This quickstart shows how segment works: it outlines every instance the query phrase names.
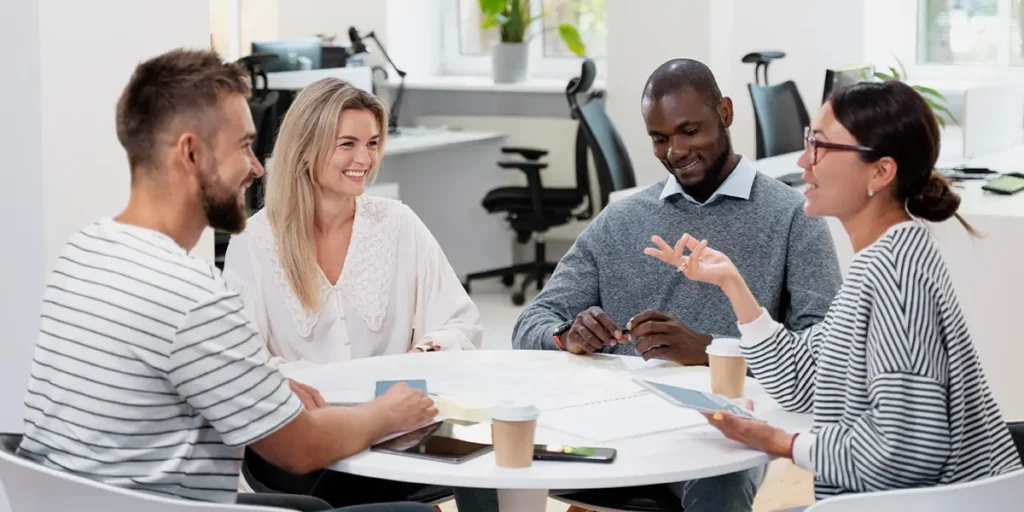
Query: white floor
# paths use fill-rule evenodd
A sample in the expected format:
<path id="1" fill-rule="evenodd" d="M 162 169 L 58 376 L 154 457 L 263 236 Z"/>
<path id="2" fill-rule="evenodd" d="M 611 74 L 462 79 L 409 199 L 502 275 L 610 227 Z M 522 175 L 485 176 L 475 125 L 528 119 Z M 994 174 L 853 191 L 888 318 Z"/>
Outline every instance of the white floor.
<path id="1" fill-rule="evenodd" d="M 484 328 L 483 349 L 489 349 L 506 350 L 511 349 L 511 341 L 513 328 L 519 315 L 526 306 L 513 306 L 511 296 L 515 288 L 505 288 L 498 278 L 490 280 L 485 280 L 473 282 L 471 297 L 480 310 L 481 320 Z M 527 305 L 536 295 L 538 291 L 532 286 L 527 293 Z"/>

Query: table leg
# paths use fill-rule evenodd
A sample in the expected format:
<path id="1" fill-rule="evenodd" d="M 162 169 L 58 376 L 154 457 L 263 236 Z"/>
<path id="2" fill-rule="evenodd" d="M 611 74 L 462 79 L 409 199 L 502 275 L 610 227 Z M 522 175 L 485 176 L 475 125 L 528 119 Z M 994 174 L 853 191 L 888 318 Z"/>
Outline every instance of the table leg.
<path id="1" fill-rule="evenodd" d="M 498 494 L 499 512 L 545 512 L 548 495 L 548 490 L 538 490 L 532 489 L 528 490 L 516 489 L 498 489 Z"/>

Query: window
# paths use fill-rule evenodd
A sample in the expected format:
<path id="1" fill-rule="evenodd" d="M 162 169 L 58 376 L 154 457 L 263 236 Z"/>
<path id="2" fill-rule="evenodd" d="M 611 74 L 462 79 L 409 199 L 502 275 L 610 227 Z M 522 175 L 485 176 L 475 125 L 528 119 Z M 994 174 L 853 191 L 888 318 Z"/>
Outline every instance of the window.
<path id="1" fill-rule="evenodd" d="M 527 39 L 530 46 L 530 68 L 532 77 L 545 78 L 567 78 L 579 73 L 581 59 L 568 49 L 558 33 L 558 25 L 568 23 L 576 26 L 586 47 L 587 57 L 594 59 L 598 66 L 599 75 L 604 75 L 604 60 L 607 50 L 606 0 L 530 0 L 530 6 L 535 16 L 544 15 L 542 19 L 533 23 L 529 28 Z M 445 73 L 460 74 L 489 75 L 491 71 L 490 48 L 501 39 L 497 28 L 481 29 L 482 18 L 478 0 L 445 0 L 445 13 L 443 31 L 442 63 Z"/>
<path id="2" fill-rule="evenodd" d="M 1024 45 L 1022 41 L 1024 0 L 919 0 L 917 63 L 925 65 L 992 67 L 1004 67 L 1012 65 L 1024 65 Z"/>

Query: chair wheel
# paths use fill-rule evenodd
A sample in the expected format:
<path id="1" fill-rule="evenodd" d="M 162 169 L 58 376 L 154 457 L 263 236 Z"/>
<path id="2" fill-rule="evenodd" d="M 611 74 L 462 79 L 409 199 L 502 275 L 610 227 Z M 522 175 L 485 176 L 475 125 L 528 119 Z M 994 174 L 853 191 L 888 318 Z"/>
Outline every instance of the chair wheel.
<path id="1" fill-rule="evenodd" d="M 522 306 L 525 302 L 525 297 L 523 293 L 517 292 L 512 295 L 512 303 L 517 306 Z"/>
<path id="2" fill-rule="evenodd" d="M 515 276 L 511 274 L 506 274 L 501 277 L 501 280 L 502 284 L 506 287 L 512 287 L 515 281 Z"/>

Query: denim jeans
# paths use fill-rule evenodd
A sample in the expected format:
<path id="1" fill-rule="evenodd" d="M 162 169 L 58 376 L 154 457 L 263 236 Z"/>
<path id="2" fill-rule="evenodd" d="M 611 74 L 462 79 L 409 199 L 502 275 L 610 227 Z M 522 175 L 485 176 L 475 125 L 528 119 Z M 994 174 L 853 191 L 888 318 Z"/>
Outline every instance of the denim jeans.
<path id="1" fill-rule="evenodd" d="M 300 495 L 257 493 L 241 493 L 238 498 L 237 503 L 242 505 L 261 506 L 292 510 L 299 512 L 434 512 L 432 508 L 426 505 L 411 503 L 403 503 L 360 505 L 335 509 L 322 500 L 308 496 Z"/>
<path id="2" fill-rule="evenodd" d="M 683 482 L 668 484 L 669 488 L 675 495 L 680 497 L 682 506 L 685 512 L 750 512 L 759 487 L 763 481 L 768 466 L 760 466 L 748 470 L 712 477 Z"/>

